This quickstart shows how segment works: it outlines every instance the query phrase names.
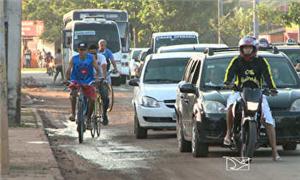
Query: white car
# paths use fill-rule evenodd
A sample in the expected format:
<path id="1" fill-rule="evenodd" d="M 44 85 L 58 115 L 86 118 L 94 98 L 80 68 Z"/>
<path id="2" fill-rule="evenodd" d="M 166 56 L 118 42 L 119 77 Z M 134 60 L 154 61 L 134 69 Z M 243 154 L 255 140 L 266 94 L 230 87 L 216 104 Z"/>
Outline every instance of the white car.
<path id="1" fill-rule="evenodd" d="M 172 53 L 154 54 L 147 56 L 140 78 L 141 79 L 133 79 L 129 81 L 129 85 L 134 86 L 134 94 L 132 102 L 134 109 L 134 131 L 137 139 L 147 138 L 147 129 L 175 129 L 176 127 L 175 103 L 176 95 L 176 90 L 178 82 L 182 79 L 183 73 L 187 62 L 194 53 L 188 52 L 190 53 Z"/>
<path id="2" fill-rule="evenodd" d="M 129 69 L 129 73 L 130 77 L 136 77 L 137 75 L 136 73 L 140 63 L 139 60 L 139 56 L 143 49 L 144 50 L 148 48 L 132 48 L 131 51 L 130 58 Z"/>

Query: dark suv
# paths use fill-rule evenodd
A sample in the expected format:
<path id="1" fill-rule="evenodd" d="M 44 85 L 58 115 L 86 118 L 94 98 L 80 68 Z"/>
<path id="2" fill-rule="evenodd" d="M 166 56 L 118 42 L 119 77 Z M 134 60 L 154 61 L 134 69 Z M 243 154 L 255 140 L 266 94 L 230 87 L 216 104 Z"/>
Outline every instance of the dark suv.
<path id="1" fill-rule="evenodd" d="M 300 46 L 298 45 L 282 45 L 280 46 L 275 46 L 279 49 L 278 50 L 284 53 L 289 57 L 297 71 L 299 72 L 300 70 Z"/>
<path id="2" fill-rule="evenodd" d="M 223 52 L 211 53 L 213 51 L 208 51 L 208 55 L 200 53 L 189 60 L 187 64 L 183 78 L 178 87 L 175 107 L 177 116 L 177 137 L 179 150 L 182 152 L 192 151 L 193 157 L 208 156 L 208 149 L 210 145 L 222 145 L 223 140 L 226 130 L 226 104 L 228 96 L 233 92 L 229 90 L 217 90 L 222 88 L 225 71 L 231 59 L 240 53 L 237 51 L 229 51 L 223 50 Z M 290 60 L 281 52 L 272 53 L 272 52 L 264 51 L 257 53 L 268 60 L 272 69 L 273 77 L 279 91 L 278 96 L 267 98 L 274 118 L 276 122 L 277 143 L 283 146 L 283 150 L 295 150 L 300 140 L 300 80 Z M 266 134 L 260 134 L 259 142 L 261 146 L 267 146 L 268 142 Z"/>

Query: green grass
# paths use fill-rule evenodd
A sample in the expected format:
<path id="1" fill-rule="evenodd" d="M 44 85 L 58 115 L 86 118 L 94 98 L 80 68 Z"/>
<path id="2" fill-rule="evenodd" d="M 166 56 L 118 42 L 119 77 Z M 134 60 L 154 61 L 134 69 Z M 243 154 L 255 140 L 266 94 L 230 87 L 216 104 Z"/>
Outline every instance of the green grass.
<path id="1" fill-rule="evenodd" d="M 46 68 L 24 68 L 20 71 L 23 72 L 46 72 Z"/>

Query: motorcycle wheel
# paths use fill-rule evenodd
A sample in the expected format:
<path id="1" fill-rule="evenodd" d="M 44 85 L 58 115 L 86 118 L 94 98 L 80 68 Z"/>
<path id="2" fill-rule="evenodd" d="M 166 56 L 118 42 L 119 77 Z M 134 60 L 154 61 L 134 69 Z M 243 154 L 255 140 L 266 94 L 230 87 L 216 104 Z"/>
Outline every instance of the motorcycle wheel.
<path id="1" fill-rule="evenodd" d="M 248 124 L 248 126 L 243 127 L 242 138 L 241 155 L 241 157 L 245 157 L 252 158 L 256 149 L 257 133 L 257 123 L 253 121 L 249 121 Z"/>

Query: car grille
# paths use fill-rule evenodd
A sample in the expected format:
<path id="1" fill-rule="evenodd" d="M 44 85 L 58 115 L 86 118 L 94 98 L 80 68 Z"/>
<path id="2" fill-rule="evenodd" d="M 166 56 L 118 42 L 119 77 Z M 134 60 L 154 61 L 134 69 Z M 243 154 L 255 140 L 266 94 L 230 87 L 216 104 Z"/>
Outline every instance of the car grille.
<path id="1" fill-rule="evenodd" d="M 173 118 L 165 117 L 143 117 L 145 121 L 150 122 L 175 122 L 175 120 L 171 119 Z"/>
<path id="2" fill-rule="evenodd" d="M 164 100 L 165 105 L 170 108 L 173 108 L 174 110 L 175 106 L 175 101 L 177 100 Z"/>

